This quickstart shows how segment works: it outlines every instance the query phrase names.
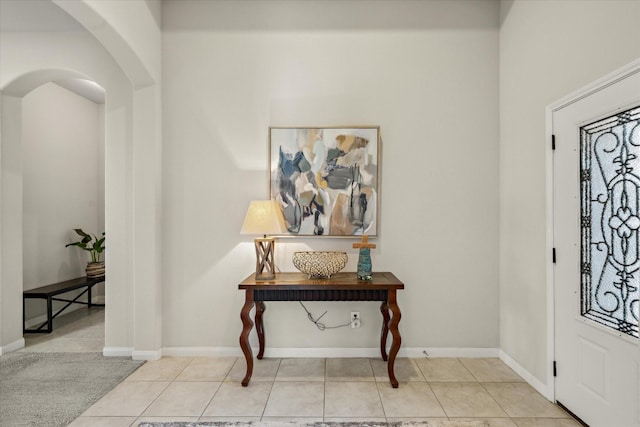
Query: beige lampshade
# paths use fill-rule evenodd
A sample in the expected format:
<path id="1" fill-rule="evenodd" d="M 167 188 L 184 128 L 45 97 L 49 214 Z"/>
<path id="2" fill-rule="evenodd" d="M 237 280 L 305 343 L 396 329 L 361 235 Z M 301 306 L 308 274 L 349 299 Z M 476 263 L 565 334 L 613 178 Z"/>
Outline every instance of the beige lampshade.
<path id="1" fill-rule="evenodd" d="M 256 201 L 251 201 L 243 224 L 241 230 L 241 234 L 258 235 L 274 235 L 287 233 L 287 231 L 282 213 L 278 204 L 275 200 L 260 200 Z"/>

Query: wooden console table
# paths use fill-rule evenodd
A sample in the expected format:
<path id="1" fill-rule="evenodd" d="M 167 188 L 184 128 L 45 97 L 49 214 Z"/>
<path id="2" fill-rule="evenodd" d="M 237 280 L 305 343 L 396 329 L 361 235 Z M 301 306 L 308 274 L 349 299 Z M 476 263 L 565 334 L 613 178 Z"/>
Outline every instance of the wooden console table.
<path id="1" fill-rule="evenodd" d="M 387 361 L 388 373 L 392 387 L 397 388 L 398 382 L 394 373 L 394 363 L 401 344 L 401 338 L 398 328 L 401 314 L 397 301 L 396 291 L 404 288 L 404 284 L 390 272 L 374 272 L 371 281 L 359 281 L 355 272 L 336 273 L 331 279 L 308 279 L 304 273 L 278 273 L 274 279 L 269 281 L 256 281 L 254 273 L 239 284 L 239 289 L 245 290 L 245 302 L 241 311 L 241 317 L 243 328 L 239 341 L 246 360 L 246 374 L 242 382 L 242 386 L 247 386 L 251 378 L 253 370 L 253 356 L 249 341 L 249 336 L 254 324 L 249 315 L 250 311 L 255 304 L 255 323 L 259 344 L 258 360 L 263 358 L 265 343 L 265 336 L 262 318 L 266 308 L 265 301 L 381 301 L 380 309 L 383 319 L 380 341 L 380 348 L 382 359 Z M 391 332 L 392 340 L 388 356 L 386 350 L 387 336 Z"/>

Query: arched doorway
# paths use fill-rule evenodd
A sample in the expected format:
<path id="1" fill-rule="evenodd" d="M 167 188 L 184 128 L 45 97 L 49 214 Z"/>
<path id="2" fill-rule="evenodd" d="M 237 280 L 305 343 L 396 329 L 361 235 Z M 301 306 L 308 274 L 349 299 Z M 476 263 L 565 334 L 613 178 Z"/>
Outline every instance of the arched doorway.
<path id="1" fill-rule="evenodd" d="M 2 276 L 2 304 L 0 308 L 3 318 L 8 322 L 3 332 L 8 333 L 16 329 L 15 321 L 18 317 L 22 320 L 21 304 L 23 285 L 24 250 L 28 242 L 23 241 L 23 230 L 25 223 L 23 200 L 25 153 L 23 149 L 23 104 L 24 96 L 48 82 L 61 81 L 68 81 L 72 79 L 88 79 L 86 75 L 71 70 L 40 70 L 23 75 L 5 87 L 2 93 L 2 133 L 0 154 L 2 161 L 1 193 L 2 205 L 0 219 L 2 223 L 2 257 L 3 261 Z M 23 343 L 22 338 L 14 341 L 14 347 L 21 347 Z M 8 352 L 16 348 L 2 349 Z M 18 330 L 22 328 L 22 322 L 20 322 Z"/>
<path id="2" fill-rule="evenodd" d="M 80 240 L 73 229 L 80 228 L 94 235 L 100 235 L 104 230 L 104 90 L 95 83 L 84 79 L 67 79 L 43 84 L 26 95 L 22 102 L 23 238 L 23 290 L 28 290 L 85 276 L 85 270 L 91 258 L 88 252 L 77 247 L 65 247 L 67 243 Z M 102 352 L 104 345 L 104 307 L 95 304 L 104 304 L 104 283 L 93 285 L 91 306 L 52 300 L 53 314 L 59 313 L 53 321 L 53 333 L 25 333 L 25 349 L 31 352 Z M 26 330 L 45 329 L 48 325 L 45 299 L 27 298 L 23 306 Z M 78 298 L 77 302 L 89 302 L 87 288 L 58 295 L 67 301 Z"/>
<path id="3" fill-rule="evenodd" d="M 159 24 L 145 19 L 149 12 L 147 3 L 139 2 L 90 4 L 82 0 L 74 2 L 54 2 L 89 30 L 83 33 L 2 34 L 3 74 L 0 78 L 1 111 L 0 136 L 1 157 L 0 176 L 0 352 L 12 351 L 22 346 L 22 317 L 20 211 L 21 178 L 19 165 L 20 151 L 20 103 L 23 95 L 43 82 L 77 75 L 91 78 L 106 89 L 105 118 L 105 152 L 106 199 L 105 227 L 109 232 L 108 260 L 109 276 L 106 288 L 105 355 L 127 355 L 142 359 L 160 358 L 161 308 L 159 270 L 160 260 L 159 192 L 160 152 L 160 93 L 159 82 L 151 78 L 143 57 L 160 48 Z M 129 40 L 144 37 L 145 49 Z M 142 17 L 142 23 L 129 19 L 132 15 Z M 152 67 L 159 76 L 159 60 Z"/>

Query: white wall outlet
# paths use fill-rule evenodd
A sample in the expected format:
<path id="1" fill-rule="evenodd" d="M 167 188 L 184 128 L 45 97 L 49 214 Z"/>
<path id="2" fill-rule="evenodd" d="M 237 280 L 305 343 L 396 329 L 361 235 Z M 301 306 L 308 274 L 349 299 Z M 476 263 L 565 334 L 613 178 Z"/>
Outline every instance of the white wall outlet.
<path id="1" fill-rule="evenodd" d="M 360 328 L 361 325 L 360 312 L 351 312 L 351 328 Z"/>

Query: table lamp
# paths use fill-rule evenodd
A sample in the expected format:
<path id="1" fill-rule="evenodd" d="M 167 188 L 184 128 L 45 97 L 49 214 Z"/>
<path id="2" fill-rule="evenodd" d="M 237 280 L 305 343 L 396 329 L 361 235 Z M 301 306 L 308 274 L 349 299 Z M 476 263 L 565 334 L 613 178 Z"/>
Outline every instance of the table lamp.
<path id="1" fill-rule="evenodd" d="M 241 234 L 246 234 L 261 235 L 264 237 L 255 239 L 256 261 L 256 271 L 255 276 L 256 280 L 271 280 L 275 278 L 274 256 L 275 248 L 275 241 L 273 237 L 267 237 L 267 235 L 282 234 L 287 232 L 282 213 L 279 204 L 274 200 L 259 200 L 257 201 L 251 201 L 241 229 Z"/>

